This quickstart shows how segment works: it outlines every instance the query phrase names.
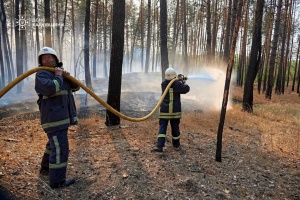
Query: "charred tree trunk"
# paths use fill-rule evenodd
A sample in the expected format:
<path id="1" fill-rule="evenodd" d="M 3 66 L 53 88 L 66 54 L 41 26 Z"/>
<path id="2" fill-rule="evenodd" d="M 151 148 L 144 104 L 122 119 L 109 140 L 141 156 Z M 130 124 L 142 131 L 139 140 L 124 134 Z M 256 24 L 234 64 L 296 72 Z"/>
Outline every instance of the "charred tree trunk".
<path id="1" fill-rule="evenodd" d="M 23 57 L 21 44 L 20 35 L 20 29 L 22 28 L 19 23 L 17 23 L 17 25 L 15 27 L 15 35 L 16 53 L 16 62 L 17 72 L 17 76 L 21 75 L 23 72 L 23 65 L 22 67 L 23 61 Z M 15 18 L 17 22 L 21 22 L 20 21 L 20 17 L 19 12 L 20 4 L 19 0 L 16 0 L 15 3 Z M 17 92 L 18 94 L 21 93 L 22 89 L 22 83 L 24 82 L 21 82 L 21 83 L 17 85 Z"/>
<path id="2" fill-rule="evenodd" d="M 35 32 L 36 38 L 35 36 L 36 40 L 36 51 L 39 52 L 40 48 L 39 33 L 39 26 L 35 26 Z M 38 19 L 38 2 L 39 1 L 35 0 L 35 9 L 34 7 L 35 11 L 35 19 Z"/>
<path id="3" fill-rule="evenodd" d="M 227 106 L 229 94 L 229 91 L 231 79 L 232 70 L 234 62 L 235 51 L 237 38 L 238 38 L 238 34 L 240 25 L 241 17 L 242 13 L 243 1 L 241 0 L 238 5 L 236 21 L 230 51 L 230 55 L 227 68 L 225 84 L 224 89 L 223 99 L 220 117 L 220 120 L 218 128 L 217 138 L 217 142 L 216 157 L 215 156 L 216 161 L 221 162 L 222 142 L 222 136 L 225 119 Z"/>
<path id="4" fill-rule="evenodd" d="M 147 39 L 146 56 L 145 69 L 145 73 L 148 74 L 149 68 L 150 51 L 151 39 L 151 0 L 148 0 L 148 10 L 147 27 Z"/>
<path id="5" fill-rule="evenodd" d="M 274 34 L 272 44 L 271 54 L 270 59 L 270 64 L 268 80 L 266 94 L 265 92 L 265 96 L 267 99 L 271 99 L 274 82 L 274 74 L 275 64 L 277 49 L 279 34 L 281 10 L 282 6 L 282 0 L 278 0 L 277 11 L 275 23 Z"/>
<path id="6" fill-rule="evenodd" d="M 123 61 L 124 41 L 125 14 L 125 0 L 113 0 L 113 12 L 112 35 L 112 46 L 111 51 L 110 68 L 109 83 L 108 90 L 107 103 L 116 110 L 120 111 L 121 88 L 122 78 L 122 65 Z M 108 126 L 120 125 L 120 118 L 108 110 L 106 112 L 106 120 L 105 124 Z"/>
<path id="7" fill-rule="evenodd" d="M 161 60 L 162 80 L 166 79 L 165 78 L 165 73 L 164 75 L 165 70 L 169 67 L 168 55 L 167 38 L 167 4 L 166 0 L 161 0 L 160 3 L 160 38 L 161 56 Z"/>
<path id="8" fill-rule="evenodd" d="M 52 42 L 51 37 L 52 37 L 51 33 L 50 18 L 50 0 L 44 0 L 44 9 L 45 23 L 50 26 L 45 26 L 45 42 L 46 46 L 51 47 L 52 47 Z"/>
<path id="9" fill-rule="evenodd" d="M 7 81 L 10 82 L 12 81 L 14 76 L 12 72 L 13 65 L 12 60 L 12 56 L 11 54 L 9 40 L 7 31 L 7 27 L 6 14 L 4 4 L 4 0 L 1 0 L 1 6 L 0 10 L 2 11 L 2 17 L 0 16 L 2 28 L 2 33 L 3 49 L 4 53 L 3 55 L 5 58 L 6 67 L 7 71 Z M 3 81 L 5 81 L 5 77 L 3 77 Z"/>
<path id="10" fill-rule="evenodd" d="M 89 35 L 90 29 L 90 24 L 89 26 L 90 20 L 90 6 L 91 2 L 90 0 L 86 0 L 86 6 L 85 23 L 84 40 L 84 60 L 85 78 L 85 82 L 87 86 L 87 87 L 92 88 L 91 75 L 90 71 L 89 58 L 89 39 L 90 33 Z"/>
<path id="11" fill-rule="evenodd" d="M 92 75 L 93 73 L 93 78 L 96 78 L 97 74 L 96 61 L 97 63 L 97 37 L 98 23 L 97 18 L 98 20 L 98 6 L 99 2 L 98 1 L 100 0 L 96 0 L 95 13 L 94 23 L 93 36 L 93 60 L 92 67 L 93 71 Z"/>
<path id="12" fill-rule="evenodd" d="M 207 35 L 206 39 L 207 47 L 206 45 L 207 58 L 209 62 L 211 59 L 211 45 L 212 41 L 211 30 L 211 11 L 210 6 L 211 8 L 211 3 L 210 1 L 206 1 L 206 35 Z"/>
<path id="13" fill-rule="evenodd" d="M 188 59 L 188 44 L 187 37 L 188 39 L 187 34 L 188 34 L 186 21 L 186 0 L 183 0 L 183 9 L 182 7 L 183 11 L 183 24 L 182 28 L 183 36 L 183 45 L 184 43 L 183 49 L 184 63 L 183 63 L 184 65 L 183 70 L 182 70 L 184 74 L 187 74 L 189 66 Z"/>
<path id="14" fill-rule="evenodd" d="M 255 78 L 259 69 L 259 67 L 261 56 L 261 52 L 262 30 L 262 24 L 263 14 L 264 0 L 258 0 L 257 3 L 255 11 L 255 16 L 253 30 L 254 30 L 252 40 L 252 44 L 249 63 L 244 87 L 243 102 L 243 111 L 248 111 L 246 112 L 252 113 L 253 111 L 253 86 Z"/>
<path id="15" fill-rule="evenodd" d="M 227 17 L 226 28 L 225 32 L 224 41 L 224 61 L 227 62 L 229 58 L 230 46 L 230 36 L 231 38 L 230 34 L 231 20 L 231 12 L 232 0 L 229 0 L 227 14 L 228 12 Z"/>

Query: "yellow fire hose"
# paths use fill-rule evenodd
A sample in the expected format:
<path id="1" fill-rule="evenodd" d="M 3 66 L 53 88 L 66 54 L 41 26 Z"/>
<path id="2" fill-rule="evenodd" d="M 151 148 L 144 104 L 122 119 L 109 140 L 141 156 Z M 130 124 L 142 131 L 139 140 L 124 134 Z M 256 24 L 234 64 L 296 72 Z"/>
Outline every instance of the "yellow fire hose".
<path id="1" fill-rule="evenodd" d="M 170 83 L 168 85 L 161 97 L 154 109 L 147 115 L 141 118 L 133 118 L 125 115 L 119 112 L 113 108 L 108 104 L 100 98 L 92 91 L 86 86 L 75 78 L 70 75 L 65 75 L 63 76 L 79 86 L 92 96 L 92 97 L 109 110 L 109 111 L 123 119 L 134 122 L 138 122 L 143 121 L 149 118 L 157 111 L 161 104 L 169 89 L 174 81 L 179 80 L 178 78 L 172 79 Z M 5 94 L 12 88 L 21 81 L 32 74 L 37 72 L 41 70 L 47 70 L 53 72 L 54 72 L 54 68 L 46 67 L 40 66 L 42 67 L 38 67 L 31 69 L 19 76 L 0 91 L 0 98 Z"/>

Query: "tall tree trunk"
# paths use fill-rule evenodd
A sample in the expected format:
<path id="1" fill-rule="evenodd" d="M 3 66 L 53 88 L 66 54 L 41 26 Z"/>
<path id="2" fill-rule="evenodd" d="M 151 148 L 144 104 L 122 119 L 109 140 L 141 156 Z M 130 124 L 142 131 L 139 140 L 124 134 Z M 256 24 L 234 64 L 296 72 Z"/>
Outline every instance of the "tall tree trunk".
<path id="1" fill-rule="evenodd" d="M 143 0 L 141 0 L 140 9 L 141 9 L 140 12 L 140 25 L 141 41 L 141 71 L 143 71 L 144 57 L 144 23 L 143 19 L 144 13 L 143 15 L 144 10 L 143 6 L 144 8 L 144 5 Z"/>
<path id="2" fill-rule="evenodd" d="M 167 40 L 167 4 L 166 0 L 161 0 L 160 3 L 160 38 L 161 56 L 161 60 L 162 80 L 166 79 L 165 78 L 165 73 L 164 75 L 165 70 L 169 67 L 168 53 Z"/>
<path id="3" fill-rule="evenodd" d="M 243 35 L 241 51 L 240 59 L 239 60 L 237 72 L 237 76 L 236 81 L 237 79 L 237 85 L 242 87 L 243 85 L 243 76 L 245 67 L 246 59 L 246 50 L 247 40 L 248 24 L 248 20 L 249 8 L 250 0 L 246 0 L 248 1 L 245 1 L 246 5 L 245 16 L 244 20 Z"/>
<path id="4" fill-rule="evenodd" d="M 255 78 L 259 69 L 259 66 L 261 57 L 261 53 L 262 29 L 263 9 L 264 5 L 264 0 L 257 0 L 257 2 L 255 12 L 255 16 L 253 28 L 252 30 L 254 30 L 252 40 L 252 44 L 249 63 L 248 67 L 247 72 L 244 89 L 243 98 L 243 111 L 248 111 L 246 112 L 252 113 L 253 111 L 253 86 Z"/>
<path id="5" fill-rule="evenodd" d="M 93 60 L 92 67 L 93 71 L 92 75 L 93 73 L 93 78 L 96 78 L 97 74 L 97 70 L 96 66 L 97 60 L 97 40 L 98 20 L 97 22 L 98 16 L 98 6 L 99 2 L 98 1 L 100 0 L 96 0 L 95 15 L 94 21 L 93 38 Z"/>
<path id="6" fill-rule="evenodd" d="M 229 58 L 230 46 L 230 39 L 231 35 L 230 37 L 231 17 L 231 12 L 232 0 L 229 0 L 228 7 L 228 11 L 227 9 L 228 14 L 227 15 L 227 19 L 225 32 L 224 41 L 225 39 L 224 44 L 224 61 L 227 62 Z"/>
<path id="7" fill-rule="evenodd" d="M 299 59 L 300 45 L 300 37 L 298 37 L 298 44 L 296 58 L 295 67 L 293 79 L 292 86 L 292 91 L 294 91 L 295 87 L 296 80 L 297 76 L 297 71 L 299 63 L 298 61 Z"/>
<path id="8" fill-rule="evenodd" d="M 188 41 L 187 37 L 188 38 L 187 34 L 188 30 L 187 32 L 186 11 L 186 0 L 184 0 L 182 1 L 183 5 L 182 7 L 183 11 L 183 24 L 182 28 L 183 32 L 182 30 L 183 36 L 183 47 L 184 65 L 183 65 L 184 67 L 182 71 L 185 75 L 186 73 L 187 75 L 189 66 L 188 57 Z"/>
<path id="9" fill-rule="evenodd" d="M 20 24 L 17 24 L 15 27 L 15 35 L 16 53 L 16 62 L 17 72 L 17 76 L 20 76 L 23 72 L 23 65 L 22 67 L 23 61 L 23 57 L 21 44 L 20 35 L 20 31 L 19 31 L 21 27 Z M 20 4 L 19 0 L 16 0 L 15 3 L 15 17 L 16 21 L 20 22 L 19 9 Z M 22 83 L 24 82 L 21 82 L 21 83 L 17 85 L 17 92 L 18 94 L 21 93 L 22 89 Z"/>
<path id="10" fill-rule="evenodd" d="M 23 29 L 20 33 L 21 50 L 22 54 L 22 69 L 23 67 L 22 72 L 29 70 L 28 69 L 27 60 L 28 56 L 27 49 L 26 34 L 25 36 L 26 31 L 24 30 Z M 25 17 L 25 0 L 21 0 L 21 16 Z"/>
<path id="11" fill-rule="evenodd" d="M 113 0 L 113 12 L 112 35 L 112 46 L 111 51 L 110 68 L 109 83 L 108 90 L 107 103 L 116 110 L 120 111 L 121 88 L 122 78 L 122 65 L 123 61 L 124 41 L 124 37 L 125 15 L 125 0 Z M 108 126 L 120 125 L 120 118 L 108 110 L 106 112 L 106 120 L 105 124 Z"/>
<path id="12" fill-rule="evenodd" d="M 73 58 L 73 64 L 74 72 L 74 76 L 77 77 L 77 73 L 76 56 L 76 43 L 75 26 L 75 17 L 74 4 L 74 0 L 71 0 L 71 12 L 72 28 L 72 37 L 73 41 L 72 39 L 73 54 L 71 54 Z"/>
<path id="13" fill-rule="evenodd" d="M 211 45 L 212 41 L 211 30 L 211 8 L 210 10 L 211 5 L 210 1 L 206 1 L 206 19 L 207 17 L 206 22 L 206 33 L 207 35 L 206 40 L 207 46 L 206 45 L 207 58 L 209 62 L 211 59 Z"/>
<path id="14" fill-rule="evenodd" d="M 62 58 L 61 49 L 62 46 L 60 42 L 60 26 L 55 26 L 56 34 L 57 38 L 56 42 L 57 41 L 56 43 L 58 48 L 57 47 L 58 57 L 61 58 Z M 59 24 L 60 20 L 59 19 L 60 10 L 59 12 L 59 4 L 58 0 L 56 0 L 55 6 L 56 12 L 56 24 Z"/>
<path id="15" fill-rule="evenodd" d="M 145 73 L 148 74 L 149 68 L 149 61 L 150 53 L 151 37 L 151 0 L 148 0 L 148 19 L 147 24 L 148 22 L 147 29 L 147 39 L 146 56 L 145 69 Z"/>
<path id="16" fill-rule="evenodd" d="M 219 22 L 218 7 L 218 2 L 220 1 L 216 0 L 214 2 L 214 9 L 213 13 L 214 17 L 213 19 L 212 36 L 212 49 L 211 47 L 212 52 L 211 52 L 214 59 L 215 57 L 216 45 L 217 41 L 218 29 Z"/>
<path id="17" fill-rule="evenodd" d="M 51 47 L 52 47 L 51 33 L 50 18 L 50 0 L 44 0 L 44 10 L 45 22 L 47 26 L 45 26 L 45 42 L 46 46 Z"/>
<path id="18" fill-rule="evenodd" d="M 272 95 L 272 91 L 274 83 L 274 72 L 275 64 L 277 49 L 279 35 L 280 21 L 282 5 L 282 0 L 278 0 L 276 17 L 275 24 L 274 33 L 273 37 L 271 53 L 270 60 L 269 76 L 268 77 L 267 89 L 265 95 L 266 98 L 271 99 Z"/>
<path id="19" fill-rule="evenodd" d="M 0 90 L 5 87 L 5 82 L 6 78 L 5 73 L 4 61 L 2 51 L 3 53 L 2 48 L 2 42 L 3 34 L 2 37 L 0 33 L 0 80 L 1 78 L 0 83 Z M 0 16 L 1 18 L 1 14 L 2 14 L 0 11 Z"/>
<path id="20" fill-rule="evenodd" d="M 279 58 L 278 72 L 276 82 L 275 90 L 275 94 L 276 94 L 280 95 L 284 93 L 284 92 L 281 87 L 282 85 L 284 73 L 284 60 L 285 60 L 284 56 L 286 44 L 287 31 L 287 8 L 288 10 L 287 6 L 284 10 L 284 17 L 286 20 L 284 20 L 283 28 L 283 32 L 281 37 L 282 39 L 281 43 L 280 60 Z"/>
<path id="21" fill-rule="evenodd" d="M 177 24 L 178 20 L 179 6 L 179 0 L 175 1 L 177 2 L 176 5 L 176 9 L 174 17 L 173 28 L 173 37 L 172 37 L 173 39 L 171 43 L 172 47 L 172 51 L 171 56 L 172 56 L 171 65 L 174 66 L 174 64 L 176 56 L 176 40 L 175 40 L 177 33 Z"/>
<path id="22" fill-rule="evenodd" d="M 85 82 L 87 86 L 87 87 L 92 88 L 91 76 L 90 72 L 89 57 L 89 38 L 90 24 L 89 26 L 90 20 L 90 8 L 91 2 L 90 0 L 86 0 L 86 5 L 85 22 L 84 40 L 84 60 L 85 78 Z"/>
<path id="23" fill-rule="evenodd" d="M 237 38 L 238 38 L 238 34 L 240 25 L 241 17 L 242 13 L 243 1 L 241 0 L 238 5 L 237 14 L 234 30 L 232 40 L 230 51 L 230 55 L 227 68 L 225 84 L 224 89 L 223 99 L 220 117 L 220 120 L 218 128 L 217 138 L 217 142 L 216 157 L 215 156 L 216 161 L 221 162 L 222 142 L 222 136 L 224 125 L 228 100 L 229 95 L 229 91 L 231 79 L 232 70 L 234 62 L 235 51 Z"/>
<path id="24" fill-rule="evenodd" d="M 269 4 L 270 6 L 267 7 L 267 10 L 265 18 L 265 27 L 264 29 L 265 31 L 266 29 L 264 39 L 265 37 L 264 47 L 265 55 L 265 63 L 264 67 L 265 69 L 263 81 L 263 92 L 265 92 L 267 88 L 267 79 L 269 71 L 270 65 L 269 66 L 270 60 L 270 56 L 272 36 L 273 24 L 274 19 L 275 7 L 273 1 L 274 0 L 271 0 Z"/>
<path id="25" fill-rule="evenodd" d="M 107 43 L 107 25 L 108 9 L 108 0 L 105 0 L 104 10 L 103 12 L 104 16 L 103 27 L 103 31 L 104 39 L 103 37 L 104 43 L 104 52 L 103 67 L 104 71 L 103 71 L 105 79 L 107 77 L 108 77 L 107 59 L 107 50 L 108 52 Z"/>
<path id="26" fill-rule="evenodd" d="M 68 4 L 68 0 L 65 0 L 64 14 L 63 19 L 63 24 L 61 33 L 61 37 L 62 38 L 58 38 L 58 40 L 60 39 L 59 44 L 60 42 L 60 54 L 61 58 L 60 56 L 61 60 L 63 56 L 63 44 L 65 32 L 66 22 L 67 12 Z"/>
<path id="27" fill-rule="evenodd" d="M 296 26 L 295 25 L 295 21 L 293 20 L 293 16 L 295 20 L 295 13 L 296 13 L 295 9 L 296 1 L 290 0 L 290 9 L 288 18 L 288 22 L 289 38 L 288 36 L 289 42 L 291 37 L 292 39 L 289 51 L 286 52 L 286 57 L 289 57 L 289 61 L 286 66 L 288 67 L 287 76 L 286 86 L 288 87 L 289 86 L 290 78 L 289 74 L 290 74 L 292 63 L 293 57 L 294 41 L 295 35 L 295 31 L 292 27 Z"/>
<path id="28" fill-rule="evenodd" d="M 36 52 L 39 52 L 40 48 L 39 33 L 39 26 L 35 26 L 35 34 L 36 38 L 35 36 L 36 42 Z M 35 0 L 35 8 L 34 6 L 35 14 L 35 18 L 37 21 L 38 17 L 38 0 Z"/>
<path id="29" fill-rule="evenodd" d="M 4 0 L 1 0 L 1 8 L 0 10 L 2 10 L 2 18 L 0 15 L 1 20 L 2 30 L 2 36 L 4 55 L 6 64 L 7 74 L 7 81 L 10 82 L 11 82 L 14 76 L 13 77 L 12 68 L 13 68 L 12 57 L 10 49 L 9 38 L 8 39 L 7 27 L 6 14 L 4 4 Z M 3 82 L 5 80 L 4 76 L 3 78 Z"/>

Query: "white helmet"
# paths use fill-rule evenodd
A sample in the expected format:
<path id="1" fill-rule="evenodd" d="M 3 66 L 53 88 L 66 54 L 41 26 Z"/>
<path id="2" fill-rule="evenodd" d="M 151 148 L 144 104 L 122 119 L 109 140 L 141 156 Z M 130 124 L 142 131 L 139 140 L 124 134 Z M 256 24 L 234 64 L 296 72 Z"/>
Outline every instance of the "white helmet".
<path id="1" fill-rule="evenodd" d="M 165 75 L 165 79 L 170 80 L 174 78 L 175 76 L 176 78 L 176 74 L 177 75 L 175 70 L 171 67 L 170 66 L 167 70 L 166 68 Z"/>
<path id="2" fill-rule="evenodd" d="M 55 50 L 49 47 L 43 47 L 40 51 L 38 55 L 38 62 L 41 66 L 42 65 L 41 56 L 45 54 L 49 54 L 54 55 L 56 59 L 56 63 L 58 63 L 58 58 Z"/>

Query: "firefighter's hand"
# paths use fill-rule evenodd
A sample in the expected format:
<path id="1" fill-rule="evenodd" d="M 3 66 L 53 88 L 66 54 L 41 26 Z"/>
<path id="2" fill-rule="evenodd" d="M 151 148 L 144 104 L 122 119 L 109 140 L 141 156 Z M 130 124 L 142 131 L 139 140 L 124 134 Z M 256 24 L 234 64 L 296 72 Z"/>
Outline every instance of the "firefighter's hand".
<path id="1" fill-rule="evenodd" d="M 62 76 L 63 72 L 63 68 L 59 67 L 55 67 L 55 75 L 57 75 Z"/>
<path id="2" fill-rule="evenodd" d="M 55 70 L 55 75 L 59 75 L 60 76 L 65 75 L 69 75 L 70 73 L 66 71 L 65 71 L 63 67 L 56 67 Z"/>

